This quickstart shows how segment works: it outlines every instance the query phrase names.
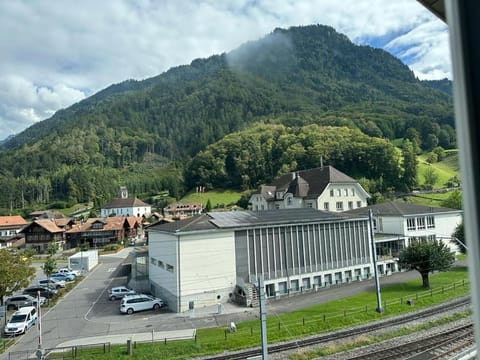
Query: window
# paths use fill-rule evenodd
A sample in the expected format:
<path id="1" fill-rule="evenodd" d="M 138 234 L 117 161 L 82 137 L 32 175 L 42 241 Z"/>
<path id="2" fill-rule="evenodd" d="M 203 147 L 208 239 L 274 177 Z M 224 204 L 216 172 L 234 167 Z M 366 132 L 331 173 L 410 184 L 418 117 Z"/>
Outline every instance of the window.
<path id="1" fill-rule="evenodd" d="M 415 224 L 415 218 L 407 218 L 407 230 L 414 230 L 416 229 Z"/>
<path id="2" fill-rule="evenodd" d="M 164 263 L 162 261 L 158 260 L 158 267 L 163 268 L 165 268 Z"/>
<path id="3" fill-rule="evenodd" d="M 307 208 L 313 208 L 313 203 L 309 202 L 307 204 Z"/>
<path id="4" fill-rule="evenodd" d="M 355 196 L 355 189 L 353 188 L 351 188 L 351 196 Z"/>
<path id="5" fill-rule="evenodd" d="M 150 261 L 152 265 L 157 265 L 157 260 L 155 258 L 151 257 Z"/>
<path id="6" fill-rule="evenodd" d="M 373 224 L 373 228 L 376 232 L 377 228 L 377 219 L 373 218 L 372 220 Z"/>
<path id="7" fill-rule="evenodd" d="M 325 211 L 329 211 L 329 204 L 330 203 L 326 202 L 324 204 L 324 209 Z"/>
<path id="8" fill-rule="evenodd" d="M 291 196 L 290 195 L 287 199 L 287 205 L 292 205 L 293 200 Z"/>
<path id="9" fill-rule="evenodd" d="M 330 189 L 330 196 L 333 197 L 334 197 L 334 189 Z"/>
<path id="10" fill-rule="evenodd" d="M 344 196 L 348 196 L 348 190 L 346 187 L 344 190 Z"/>
<path id="11" fill-rule="evenodd" d="M 349 201 L 348 204 L 348 206 L 349 210 L 353 209 L 353 201 Z"/>
<path id="12" fill-rule="evenodd" d="M 341 195 L 341 189 L 337 189 L 337 196 L 340 197 Z"/>
<path id="13" fill-rule="evenodd" d="M 279 204 L 275 204 L 275 207 L 277 210 L 280 209 L 280 205 Z"/>
<path id="14" fill-rule="evenodd" d="M 172 265 L 168 264 L 166 266 L 166 270 L 173 273 L 174 271 L 174 267 Z"/>
<path id="15" fill-rule="evenodd" d="M 427 216 L 427 228 L 432 229 L 430 228 L 435 228 L 434 216 Z"/>
<path id="16" fill-rule="evenodd" d="M 427 228 L 425 226 L 425 218 L 423 217 L 419 217 L 416 219 L 417 223 L 417 228 L 419 229 L 423 229 Z"/>
<path id="17" fill-rule="evenodd" d="M 363 207 L 362 206 L 362 202 L 361 201 L 357 201 L 357 208 Z"/>
<path id="18" fill-rule="evenodd" d="M 336 202 L 336 210 L 343 210 L 343 202 L 339 201 L 341 202 Z"/>

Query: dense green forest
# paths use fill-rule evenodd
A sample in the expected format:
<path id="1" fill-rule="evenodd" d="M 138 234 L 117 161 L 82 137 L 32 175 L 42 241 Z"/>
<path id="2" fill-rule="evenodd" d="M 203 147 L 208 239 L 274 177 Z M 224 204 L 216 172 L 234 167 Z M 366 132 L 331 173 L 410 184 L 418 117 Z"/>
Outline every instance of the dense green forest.
<path id="1" fill-rule="evenodd" d="M 179 197 L 192 186 L 204 184 L 242 189 L 255 187 L 285 171 L 318 165 L 319 158 L 353 176 L 373 180 L 380 189 L 405 188 L 404 172 L 389 140 L 407 138 L 414 153 L 439 147 L 447 149 L 456 147 L 451 96 L 437 84 L 428 84 L 417 79 L 408 67 L 383 50 L 353 44 L 347 37 L 326 26 L 315 25 L 275 30 L 260 40 L 248 43 L 231 52 L 195 60 L 189 65 L 176 67 L 158 76 L 141 81 L 130 80 L 111 86 L 35 125 L 2 144 L 0 152 L 0 184 L 4 190 L 0 195 L 0 209 L 6 212 L 51 204 L 64 205 L 70 203 L 92 201 L 99 207 L 115 194 L 120 185 L 128 186 L 130 194 L 145 196 L 166 190 L 174 197 Z"/>

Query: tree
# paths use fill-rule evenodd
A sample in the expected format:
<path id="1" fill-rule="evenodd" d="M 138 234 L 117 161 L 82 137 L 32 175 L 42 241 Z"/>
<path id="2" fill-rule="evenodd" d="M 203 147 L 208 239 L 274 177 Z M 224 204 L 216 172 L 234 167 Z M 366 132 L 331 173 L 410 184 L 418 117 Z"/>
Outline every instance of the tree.
<path id="1" fill-rule="evenodd" d="M 439 178 L 439 176 L 435 170 L 431 167 L 429 167 L 425 170 L 424 175 L 425 184 L 428 189 L 432 189 Z"/>
<path id="2" fill-rule="evenodd" d="M 403 159 L 403 183 L 405 187 L 406 185 L 407 190 L 412 190 L 417 184 L 417 161 L 416 154 L 414 150 L 414 146 L 412 144 L 409 140 L 405 140 L 403 144 L 403 153 L 402 151 Z"/>
<path id="3" fill-rule="evenodd" d="M 444 271 L 450 268 L 453 264 L 455 260 L 455 255 L 442 241 L 435 241 L 415 240 L 408 247 L 401 251 L 398 262 L 400 266 L 409 268 L 418 271 L 422 278 L 422 284 L 423 288 L 429 288 L 429 274 L 434 271 Z"/>
<path id="4" fill-rule="evenodd" d="M 442 207 L 454 209 L 462 209 L 462 195 L 460 191 L 459 190 L 455 190 L 441 203 Z"/>
<path id="5" fill-rule="evenodd" d="M 458 224 L 452 236 L 454 238 L 454 242 L 458 247 L 460 252 L 464 254 L 467 252 L 466 241 L 464 231 L 464 225 L 462 220 L 462 223 Z"/>
<path id="6" fill-rule="evenodd" d="M 32 260 L 31 256 L 24 252 L 13 253 L 5 249 L 0 249 L 0 302 L 2 306 L 4 303 L 4 297 L 8 296 L 21 289 L 27 287 L 34 277 L 35 273 L 35 268 L 31 266 Z"/>
<path id="7" fill-rule="evenodd" d="M 211 211 L 212 207 L 211 203 L 210 198 L 208 198 L 205 208 L 205 212 L 209 212 Z"/>
<path id="8" fill-rule="evenodd" d="M 55 270 L 57 265 L 56 261 L 53 256 L 56 254 L 58 248 L 57 244 L 53 243 L 52 243 L 48 245 L 47 251 L 49 255 L 48 255 L 47 259 L 42 267 L 43 270 L 48 279 L 50 276 Z"/>

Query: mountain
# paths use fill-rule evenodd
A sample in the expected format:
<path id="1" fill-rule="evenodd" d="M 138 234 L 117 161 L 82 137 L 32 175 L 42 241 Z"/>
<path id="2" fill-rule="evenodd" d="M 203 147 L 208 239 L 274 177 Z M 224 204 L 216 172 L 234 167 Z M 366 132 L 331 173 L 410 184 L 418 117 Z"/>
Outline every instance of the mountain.
<path id="1" fill-rule="evenodd" d="M 407 66 L 385 51 L 367 46 L 356 46 L 345 36 L 326 26 L 314 25 L 275 30 L 260 40 L 247 43 L 231 52 L 192 61 L 190 65 L 175 67 L 160 75 L 143 81 L 130 80 L 111 86 L 31 127 L 1 145 L 0 167 L 5 170 L 0 176 L 0 184 L 13 192 L 0 195 L 0 207 L 19 206 L 54 199 L 70 202 L 92 200 L 100 203 L 115 193 L 119 184 L 127 184 L 132 194 L 143 194 L 168 189 L 172 195 L 183 192 L 183 169 L 185 164 L 200 151 L 230 133 L 251 127 L 257 123 L 274 123 L 289 126 L 304 126 L 309 124 L 351 127 L 369 135 L 388 139 L 401 138 L 415 131 L 421 143 L 433 133 L 443 147 L 453 147 L 455 139 L 451 96 L 418 80 Z"/>
<path id="2" fill-rule="evenodd" d="M 446 79 L 436 80 L 425 80 L 422 82 L 426 85 L 438 90 L 442 91 L 451 96 L 452 96 L 452 81 L 448 79 L 444 78 Z"/>

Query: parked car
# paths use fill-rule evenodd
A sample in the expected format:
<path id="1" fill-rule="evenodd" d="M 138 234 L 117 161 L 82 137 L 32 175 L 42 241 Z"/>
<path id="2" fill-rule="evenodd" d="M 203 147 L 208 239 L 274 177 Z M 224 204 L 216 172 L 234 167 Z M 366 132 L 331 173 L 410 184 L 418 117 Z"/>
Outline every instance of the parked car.
<path id="1" fill-rule="evenodd" d="M 52 298 L 57 292 L 57 290 L 53 288 L 37 285 L 39 286 L 32 286 L 27 288 L 23 290 L 23 294 L 27 294 L 32 296 L 33 297 L 37 296 L 38 292 L 40 292 L 40 296 L 44 297 L 48 299 Z"/>
<path id="2" fill-rule="evenodd" d="M 17 310 L 23 307 L 28 306 L 37 306 L 37 297 L 36 297 L 29 295 L 23 294 L 25 295 L 19 295 L 13 296 L 9 298 L 5 301 L 5 305 L 8 311 L 9 310 Z M 40 305 L 44 304 L 46 300 L 46 298 L 42 296 L 40 296 Z"/>
<path id="3" fill-rule="evenodd" d="M 71 274 L 75 276 L 79 276 L 81 275 L 81 271 L 79 270 L 75 270 L 68 268 L 62 268 L 57 270 L 57 273 L 67 274 Z"/>
<path id="4" fill-rule="evenodd" d="M 67 282 L 74 281 L 76 277 L 75 275 L 71 274 L 66 274 L 60 273 L 56 272 L 58 273 L 52 273 L 50 276 L 50 278 L 57 280 L 61 280 Z"/>
<path id="5" fill-rule="evenodd" d="M 66 285 L 65 281 L 61 280 L 57 280 L 53 278 L 48 278 L 50 279 L 45 279 L 37 281 L 38 285 L 46 286 L 50 285 L 58 289 L 59 288 L 64 288 Z"/>
<path id="6" fill-rule="evenodd" d="M 115 287 L 111 288 L 108 292 L 108 296 L 111 301 L 115 300 L 120 299 L 127 295 L 133 295 L 137 293 L 133 290 L 129 288 L 122 286 L 118 286 L 120 287 Z"/>
<path id="7" fill-rule="evenodd" d="M 124 296 L 121 302 L 120 308 L 120 312 L 125 313 L 130 315 L 137 311 L 150 310 L 158 311 L 162 307 L 165 305 L 162 300 L 149 295 L 141 294 L 134 295 L 128 295 Z"/>
<path id="8" fill-rule="evenodd" d="M 20 309 L 14 313 L 6 325 L 4 329 L 4 335 L 18 335 L 23 334 L 31 327 L 36 323 L 38 315 L 35 306 L 28 306 Z"/>

